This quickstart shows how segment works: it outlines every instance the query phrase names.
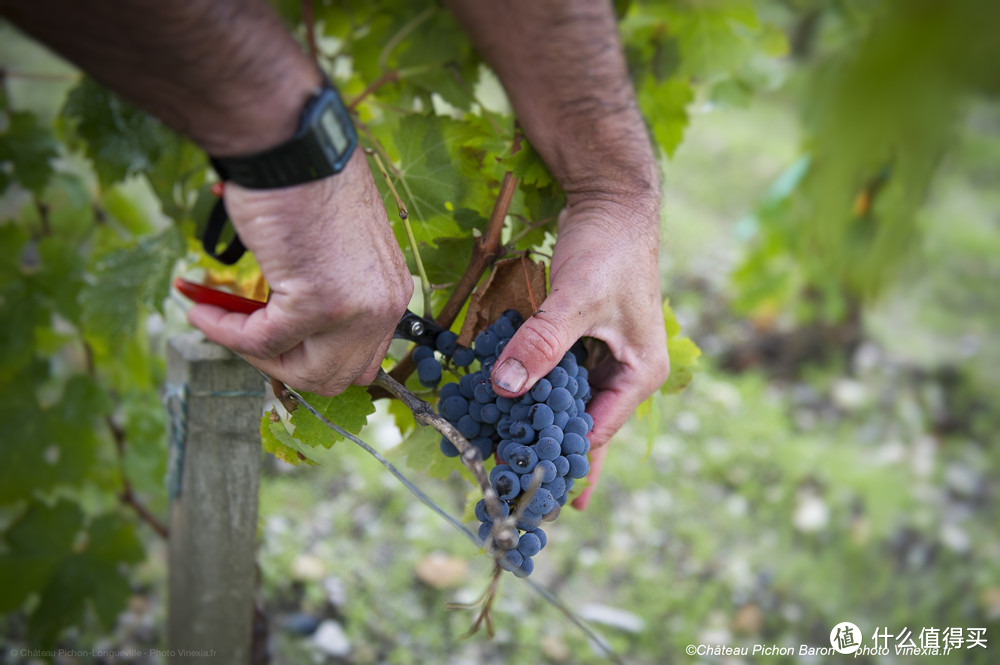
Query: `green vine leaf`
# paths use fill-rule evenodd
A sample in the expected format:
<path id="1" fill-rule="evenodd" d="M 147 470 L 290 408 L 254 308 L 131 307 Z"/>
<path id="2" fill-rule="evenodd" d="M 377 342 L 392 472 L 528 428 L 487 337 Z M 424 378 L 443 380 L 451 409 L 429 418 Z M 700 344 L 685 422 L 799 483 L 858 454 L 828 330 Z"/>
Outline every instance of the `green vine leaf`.
<path id="1" fill-rule="evenodd" d="M 38 592 L 40 598 L 28 616 L 28 636 L 32 644 L 43 648 L 52 646 L 63 629 L 82 622 L 86 606 L 91 605 L 104 628 L 111 629 L 132 592 L 122 566 L 140 561 L 144 553 L 132 526 L 114 514 L 97 517 L 84 532 L 82 510 L 75 504 L 62 499 L 51 507 L 35 502 L 6 534 L 7 552 L 0 556 L 0 586 L 5 590 L 0 599 L 0 611 L 12 611 L 21 607 L 29 593 Z"/>
<path id="2" fill-rule="evenodd" d="M 370 395 L 364 387 L 351 385 L 345 392 L 333 397 L 325 397 L 309 393 L 303 393 L 308 402 L 328 420 L 353 434 L 358 434 L 367 423 L 367 417 L 376 411 Z M 294 438 L 306 446 L 330 448 L 334 443 L 344 438 L 328 427 L 307 410 L 300 407 L 290 416 L 290 422 L 293 426 Z"/>
<path id="3" fill-rule="evenodd" d="M 6 128 L 0 135 L 0 192 L 5 191 L 12 181 L 17 181 L 37 195 L 41 194 L 52 172 L 51 160 L 57 156 L 57 142 L 50 128 L 42 125 L 34 113 L 14 111 L 6 114 Z M 4 168 L 9 163 L 10 169 Z"/>
<path id="4" fill-rule="evenodd" d="M 173 145 L 172 134 L 156 119 L 128 103 L 91 79 L 85 77 L 68 95 L 62 116 L 73 129 L 76 139 L 82 142 L 102 185 L 106 187 L 129 176 L 150 170 Z"/>
<path id="5" fill-rule="evenodd" d="M 442 436 L 435 428 L 417 426 L 407 435 L 401 443 L 389 450 L 386 456 L 390 459 L 404 459 L 407 467 L 415 471 L 425 473 L 429 478 L 446 479 L 455 471 L 464 477 L 470 482 L 475 482 L 472 474 L 455 458 L 447 458 L 441 453 L 440 446 Z"/>
<path id="6" fill-rule="evenodd" d="M 664 301 L 663 310 L 667 335 L 667 344 L 670 361 L 670 376 L 659 392 L 663 394 L 676 394 L 683 391 L 693 379 L 698 359 L 701 354 L 701 350 L 690 338 L 681 336 L 681 328 L 669 304 L 669 299 Z"/>
<path id="7" fill-rule="evenodd" d="M 22 367 L 11 382 L 3 384 L 0 402 L 0 420 L 6 427 L 0 450 L 0 505 L 16 502 L 39 492 L 46 492 L 61 486 L 77 487 L 83 484 L 98 467 L 98 449 L 100 444 L 101 418 L 110 411 L 109 400 L 90 377 L 76 374 L 67 380 L 58 399 L 51 403 L 40 403 L 35 391 L 23 389 L 51 379 L 47 364 L 37 359 Z"/>
<path id="8" fill-rule="evenodd" d="M 98 339 L 106 346 L 113 347 L 136 332 L 143 309 L 162 311 L 162 305 L 169 293 L 169 278 L 175 264 L 184 251 L 184 242 L 177 228 L 172 226 L 155 235 L 143 237 L 134 246 L 112 250 L 96 262 L 94 280 L 81 294 L 84 327 L 89 337 Z"/>

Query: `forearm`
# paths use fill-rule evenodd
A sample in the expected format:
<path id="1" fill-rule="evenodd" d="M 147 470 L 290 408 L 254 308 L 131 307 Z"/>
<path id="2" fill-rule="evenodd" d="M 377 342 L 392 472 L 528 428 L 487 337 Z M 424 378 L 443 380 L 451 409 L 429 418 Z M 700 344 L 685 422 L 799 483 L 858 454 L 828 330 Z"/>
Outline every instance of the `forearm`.
<path id="1" fill-rule="evenodd" d="M 300 112 L 313 89 L 320 83 L 320 75 L 264 0 L 144 0 L 85 2 L 70 0 L 0 0 L 0 13 L 29 34 L 42 41 L 99 80 L 201 145 L 210 154 L 226 156 L 254 152 L 276 145 L 293 135 Z"/>
<path id="2" fill-rule="evenodd" d="M 497 0 L 489 3 L 476 0 L 446 0 L 504 86 L 524 131 L 566 192 L 570 205 L 582 197 L 608 197 L 659 201 L 659 180 L 648 134 L 637 107 L 618 36 L 611 0 Z"/>

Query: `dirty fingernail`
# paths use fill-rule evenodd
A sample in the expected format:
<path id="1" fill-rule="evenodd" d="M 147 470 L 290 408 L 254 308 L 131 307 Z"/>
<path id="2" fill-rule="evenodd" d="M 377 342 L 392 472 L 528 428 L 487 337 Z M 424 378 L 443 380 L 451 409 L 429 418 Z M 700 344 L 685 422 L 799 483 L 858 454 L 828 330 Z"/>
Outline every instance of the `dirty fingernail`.
<path id="1" fill-rule="evenodd" d="M 527 369 L 517 360 L 513 358 L 508 358 L 498 367 L 493 372 L 492 379 L 497 386 L 511 392 L 519 392 L 523 387 L 528 377 Z"/>

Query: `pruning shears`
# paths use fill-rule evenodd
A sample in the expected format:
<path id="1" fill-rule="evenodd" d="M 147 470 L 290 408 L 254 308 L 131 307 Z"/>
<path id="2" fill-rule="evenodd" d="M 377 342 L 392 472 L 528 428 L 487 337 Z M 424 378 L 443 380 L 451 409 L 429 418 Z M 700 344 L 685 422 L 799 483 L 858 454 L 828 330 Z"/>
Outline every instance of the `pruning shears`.
<path id="1" fill-rule="evenodd" d="M 234 312 L 250 314 L 266 306 L 266 302 L 247 298 L 180 278 L 175 278 L 174 285 L 178 291 L 196 303 L 213 305 Z M 434 346 L 438 335 L 446 329 L 433 321 L 406 310 L 396 326 L 393 337 L 410 341 L 419 345 Z"/>

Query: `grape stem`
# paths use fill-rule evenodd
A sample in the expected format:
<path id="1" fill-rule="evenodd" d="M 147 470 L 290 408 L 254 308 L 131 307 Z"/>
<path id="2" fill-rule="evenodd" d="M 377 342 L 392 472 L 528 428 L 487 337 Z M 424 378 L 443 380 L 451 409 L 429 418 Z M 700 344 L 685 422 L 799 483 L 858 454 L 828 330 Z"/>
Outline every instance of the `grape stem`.
<path id="1" fill-rule="evenodd" d="M 478 632 L 481 625 L 485 623 L 487 635 L 492 639 L 495 633 L 493 624 L 491 611 L 493 603 L 498 594 L 499 586 L 503 570 L 499 565 L 495 565 L 489 583 L 483 593 L 472 603 L 447 603 L 446 610 L 472 610 L 479 609 L 479 613 L 469 630 L 462 637 L 468 637 Z"/>
<path id="2" fill-rule="evenodd" d="M 428 277 L 421 258 L 418 245 L 410 223 L 408 209 L 394 186 L 379 154 L 373 150 L 368 149 L 365 153 L 373 158 L 391 193 L 396 203 L 399 216 L 403 223 L 409 244 L 414 257 L 415 264 L 420 278 L 423 298 L 423 317 L 432 318 L 431 305 L 431 296 L 432 286 Z"/>
<path id="3" fill-rule="evenodd" d="M 372 384 L 382 388 L 401 401 L 409 408 L 418 424 L 433 427 L 449 440 L 460 451 L 460 459 L 473 475 L 483 495 L 487 512 L 493 519 L 500 533 L 496 534 L 497 542 L 513 542 L 515 534 L 511 525 L 503 518 L 499 499 L 488 479 L 482 459 L 477 449 L 469 443 L 456 427 L 434 411 L 430 404 L 413 393 L 381 369 Z"/>

